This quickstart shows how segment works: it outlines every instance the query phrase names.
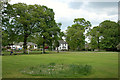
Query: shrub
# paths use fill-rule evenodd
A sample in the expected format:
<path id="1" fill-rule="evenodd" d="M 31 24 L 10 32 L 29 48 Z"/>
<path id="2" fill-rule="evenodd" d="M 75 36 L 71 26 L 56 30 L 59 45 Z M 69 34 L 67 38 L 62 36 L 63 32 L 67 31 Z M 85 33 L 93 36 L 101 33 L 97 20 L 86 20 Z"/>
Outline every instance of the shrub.
<path id="1" fill-rule="evenodd" d="M 6 51 L 8 49 L 6 48 L 2 48 L 2 51 Z"/>

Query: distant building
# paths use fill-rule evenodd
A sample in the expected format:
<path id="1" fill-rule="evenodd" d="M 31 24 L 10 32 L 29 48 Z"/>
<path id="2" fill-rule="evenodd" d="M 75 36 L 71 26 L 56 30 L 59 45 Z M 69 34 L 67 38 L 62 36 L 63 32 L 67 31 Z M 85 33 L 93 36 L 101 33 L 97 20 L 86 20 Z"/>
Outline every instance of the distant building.
<path id="1" fill-rule="evenodd" d="M 15 43 L 15 44 L 10 46 L 12 50 L 13 49 L 22 49 L 23 48 L 23 44 L 25 43 L 21 42 L 18 42 L 20 43 Z M 27 48 L 33 47 L 31 48 L 36 49 L 37 49 L 37 44 L 30 42 L 27 43 Z"/>
<path id="2" fill-rule="evenodd" d="M 68 46 L 67 42 L 63 40 L 59 40 L 58 43 L 59 41 L 59 45 L 58 50 L 68 50 Z M 57 51 L 57 48 L 56 49 Z"/>

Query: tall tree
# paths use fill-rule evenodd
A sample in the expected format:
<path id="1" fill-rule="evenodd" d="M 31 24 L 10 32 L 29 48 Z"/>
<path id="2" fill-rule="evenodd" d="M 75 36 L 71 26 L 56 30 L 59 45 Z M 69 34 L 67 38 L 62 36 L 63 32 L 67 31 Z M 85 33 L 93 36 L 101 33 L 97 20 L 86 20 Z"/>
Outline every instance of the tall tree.
<path id="1" fill-rule="evenodd" d="M 45 18 L 45 22 L 46 26 L 43 27 L 41 32 L 40 32 L 43 39 L 43 53 L 45 53 L 45 48 L 44 50 L 45 44 L 45 43 L 49 44 L 51 47 L 52 50 L 52 44 L 54 43 L 52 43 L 55 36 L 56 35 L 59 33 L 60 29 L 57 25 L 57 24 L 54 19 L 54 13 L 52 9 L 48 9 L 47 7 L 43 7 L 46 8 L 46 15 L 44 16 Z"/>
<path id="2" fill-rule="evenodd" d="M 51 49 L 52 51 L 52 46 L 55 39 L 55 36 L 58 35 L 59 31 L 60 33 L 60 28 L 59 27 L 55 21 L 54 18 L 54 14 L 53 10 L 48 8 L 44 6 L 43 7 L 46 11 L 45 10 L 44 20 L 44 24 L 45 25 L 41 26 L 41 31 L 37 32 L 38 33 L 33 34 L 34 40 L 32 39 L 34 42 L 40 46 L 42 42 L 43 49 L 43 53 L 45 53 L 45 44 L 49 45 L 49 46 Z"/>
<path id="3" fill-rule="evenodd" d="M 17 4 L 9 5 L 10 7 L 11 8 L 7 9 L 13 13 L 6 13 L 9 15 L 10 19 L 7 20 L 13 19 L 11 20 L 14 21 L 14 24 L 12 25 L 14 29 L 12 30 L 16 30 L 18 35 L 21 35 L 23 38 L 24 45 L 23 43 L 24 51 L 25 54 L 26 52 L 27 47 L 27 43 L 28 37 L 32 34 L 33 34 L 37 32 L 39 32 L 41 36 L 43 39 L 43 47 L 44 47 L 45 42 L 46 42 L 47 38 L 49 38 L 50 29 L 53 28 L 55 22 L 54 17 L 54 13 L 52 9 L 45 7 L 47 6 L 35 5 L 27 5 L 23 3 L 19 3 Z M 44 48 L 43 49 L 43 53 L 44 52 Z M 5 30 L 7 30 L 6 28 Z M 13 26 L 14 25 L 16 26 Z"/>
<path id="4" fill-rule="evenodd" d="M 70 49 L 75 50 L 81 50 L 85 48 L 85 35 L 84 34 L 85 30 L 89 30 L 91 26 L 91 24 L 88 20 L 87 22 L 84 18 L 76 18 L 78 19 L 74 19 L 74 24 L 73 25 L 68 27 L 66 35 L 66 40 L 70 48 Z"/>
<path id="5" fill-rule="evenodd" d="M 115 21 L 106 20 L 102 22 L 101 22 L 99 26 L 100 26 L 100 35 L 101 33 L 103 38 L 101 40 L 101 48 L 104 49 L 108 49 L 112 50 L 116 49 L 116 47 L 118 44 L 120 40 L 118 38 L 118 34 L 119 36 L 118 31 L 118 26 L 119 28 L 118 23 L 114 22 Z"/>

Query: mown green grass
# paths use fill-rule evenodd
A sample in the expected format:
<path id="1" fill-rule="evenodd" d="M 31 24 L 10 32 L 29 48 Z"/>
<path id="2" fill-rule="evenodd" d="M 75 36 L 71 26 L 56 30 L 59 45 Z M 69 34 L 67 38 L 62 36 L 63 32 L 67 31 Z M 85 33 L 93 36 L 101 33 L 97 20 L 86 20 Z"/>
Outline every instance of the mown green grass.
<path id="1" fill-rule="evenodd" d="M 78 76 L 76 77 L 85 78 L 117 78 L 118 76 L 118 53 L 116 52 L 62 52 L 58 53 L 52 52 L 54 53 L 53 55 L 51 51 L 50 54 L 41 54 L 21 55 L 4 56 L 2 56 L 2 74 L 3 78 L 32 78 L 36 78 L 51 77 L 49 76 L 33 76 L 29 74 L 24 74 L 20 72 L 25 69 L 30 67 L 44 64 L 46 65 L 50 63 L 63 64 L 71 64 L 90 65 L 92 66 L 92 70 L 93 72 L 91 74 L 82 76 Z M 75 76 L 69 76 L 70 78 Z"/>

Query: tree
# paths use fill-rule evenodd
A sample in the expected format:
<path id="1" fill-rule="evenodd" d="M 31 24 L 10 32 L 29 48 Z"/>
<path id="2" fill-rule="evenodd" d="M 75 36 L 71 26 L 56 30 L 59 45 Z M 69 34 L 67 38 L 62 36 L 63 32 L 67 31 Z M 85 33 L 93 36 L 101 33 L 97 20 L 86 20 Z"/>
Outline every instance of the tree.
<path id="1" fill-rule="evenodd" d="M 24 38 L 23 42 L 24 42 L 23 46 L 24 50 L 24 53 L 26 53 L 27 45 L 27 39 L 30 35 L 34 33 L 42 31 L 41 30 L 41 26 L 44 26 L 44 8 L 42 6 L 38 5 L 27 5 L 23 3 L 17 3 L 19 4 L 14 4 L 13 7 L 15 15 L 15 19 L 19 24 L 19 26 L 17 27 L 20 31 L 19 30 L 19 34 L 23 35 L 23 40 Z"/>
<path id="2" fill-rule="evenodd" d="M 49 35 L 51 27 L 52 29 L 55 23 L 54 17 L 54 13 L 52 9 L 45 7 L 47 6 L 35 5 L 27 5 L 23 3 L 19 3 L 17 4 L 10 5 L 9 4 L 10 8 L 6 10 L 13 12 L 11 13 L 7 12 L 6 15 L 7 13 L 10 18 L 8 20 L 12 19 L 13 22 L 14 20 L 14 24 L 12 25 L 14 29 L 12 30 L 16 30 L 18 35 L 22 36 L 23 39 L 22 39 L 24 43 L 23 45 L 24 51 L 24 53 L 26 53 L 27 45 L 27 41 L 29 36 L 34 34 L 35 33 L 40 33 L 40 34 L 43 39 L 43 53 L 44 51 L 44 45 L 46 41 L 50 36 Z M 5 30 L 7 30 L 6 28 Z M 16 26 L 13 26 L 14 25 Z"/>
<path id="3" fill-rule="evenodd" d="M 91 49 L 94 49 L 92 50 L 96 49 L 100 50 L 100 40 L 102 37 L 99 30 L 100 30 L 100 27 L 98 26 L 94 27 L 92 27 L 94 28 L 90 30 L 87 34 L 87 37 L 88 35 L 90 39 L 90 43 Z"/>
<path id="4" fill-rule="evenodd" d="M 52 49 L 52 47 L 53 41 L 55 37 L 55 35 L 57 35 L 60 31 L 60 29 L 57 25 L 57 24 L 54 19 L 54 13 L 52 9 L 48 9 L 47 13 L 45 14 L 49 16 L 47 18 L 45 15 L 45 22 L 46 26 L 44 28 L 43 27 L 41 32 L 40 32 L 43 39 L 43 53 L 45 53 L 45 48 L 44 50 L 45 45 L 44 47 L 45 43 L 46 43 L 50 45 L 51 47 L 51 51 Z M 47 9 L 46 8 L 46 10 L 47 10 Z"/>
<path id="5" fill-rule="evenodd" d="M 68 27 L 66 35 L 66 40 L 70 48 L 70 49 L 75 50 L 81 50 L 85 48 L 85 35 L 84 34 L 85 30 L 89 30 L 91 26 L 91 24 L 88 20 L 87 22 L 84 18 L 76 18 L 78 19 L 74 19 L 74 24 L 73 25 Z"/>
<path id="6" fill-rule="evenodd" d="M 46 15 L 44 17 L 45 22 L 44 23 L 45 26 L 41 26 L 41 31 L 36 33 L 32 35 L 33 39 L 31 40 L 33 41 L 40 46 L 42 42 L 43 49 L 43 53 L 45 53 L 45 44 L 49 45 L 49 46 L 52 51 L 52 46 L 55 39 L 55 36 L 59 34 L 60 30 L 60 28 L 57 24 L 54 19 L 54 14 L 53 10 L 46 7 L 45 6 L 43 7 L 47 9 L 45 9 L 46 11 Z"/>
<path id="7" fill-rule="evenodd" d="M 102 22 L 101 22 L 99 26 L 100 26 L 100 34 L 101 34 L 103 38 L 101 40 L 101 48 L 104 49 L 115 50 L 117 45 L 118 45 L 118 44 L 120 40 L 118 38 L 118 34 L 119 36 L 118 31 L 118 26 L 119 28 L 118 23 L 114 22 L 115 21 L 106 20 Z"/>

